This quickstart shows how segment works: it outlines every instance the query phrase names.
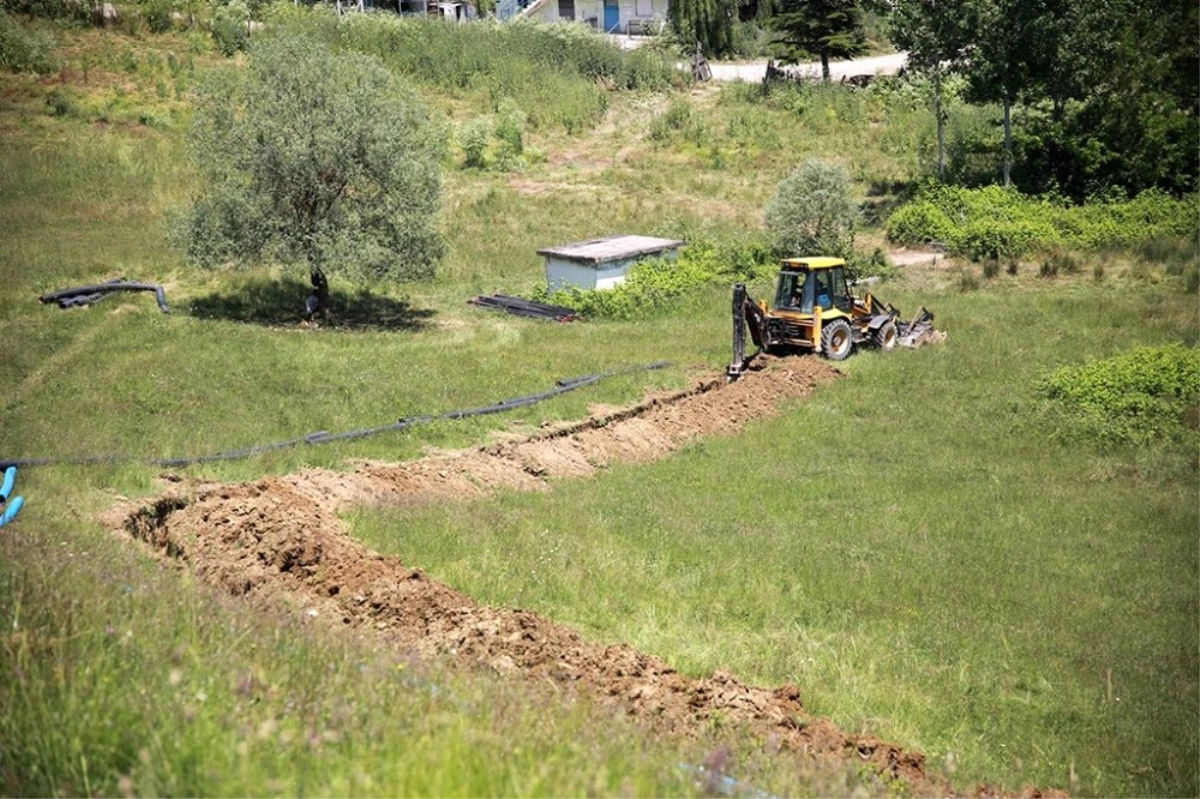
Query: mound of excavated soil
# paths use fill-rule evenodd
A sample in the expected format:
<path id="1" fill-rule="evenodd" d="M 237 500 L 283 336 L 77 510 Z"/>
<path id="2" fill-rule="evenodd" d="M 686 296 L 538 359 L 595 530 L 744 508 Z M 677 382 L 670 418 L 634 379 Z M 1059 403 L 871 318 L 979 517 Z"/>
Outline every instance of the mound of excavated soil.
<path id="1" fill-rule="evenodd" d="M 167 495 L 123 515 L 123 528 L 168 557 L 186 562 L 200 578 L 222 589 L 270 605 L 296 607 L 329 623 L 366 631 L 423 656 L 445 658 L 574 686 L 619 705 L 664 733 L 687 735 L 699 731 L 713 715 L 774 737 L 785 748 L 819 758 L 862 759 L 921 793 L 947 793 L 949 785 L 926 774 L 924 757 L 874 739 L 845 734 L 827 720 L 807 716 L 796 686 L 754 687 L 720 671 L 703 681 L 683 677 L 662 660 L 622 645 L 607 646 L 585 640 L 574 631 L 529 611 L 479 606 L 468 597 L 406 566 L 400 558 L 378 555 L 350 537 L 334 511 L 354 502 L 401 502 L 475 497 L 495 488 L 545 489 L 547 478 L 589 475 L 610 462 L 659 458 L 699 436 L 731 433 L 752 419 L 775 414 L 780 402 L 804 396 L 837 373 L 821 360 L 798 357 L 749 374 L 733 385 L 718 379 L 704 380 L 685 391 L 655 396 L 641 404 L 524 439 L 400 464 L 365 463 L 346 475 L 318 469 L 244 484 L 203 486 Z"/>

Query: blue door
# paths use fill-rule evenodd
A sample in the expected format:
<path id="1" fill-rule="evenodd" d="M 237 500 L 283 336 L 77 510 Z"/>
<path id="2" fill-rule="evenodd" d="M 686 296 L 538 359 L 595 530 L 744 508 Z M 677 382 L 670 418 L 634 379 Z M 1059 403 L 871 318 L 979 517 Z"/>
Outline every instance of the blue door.
<path id="1" fill-rule="evenodd" d="M 604 30 L 607 32 L 615 32 L 619 27 L 619 9 L 618 0 L 604 0 Z"/>

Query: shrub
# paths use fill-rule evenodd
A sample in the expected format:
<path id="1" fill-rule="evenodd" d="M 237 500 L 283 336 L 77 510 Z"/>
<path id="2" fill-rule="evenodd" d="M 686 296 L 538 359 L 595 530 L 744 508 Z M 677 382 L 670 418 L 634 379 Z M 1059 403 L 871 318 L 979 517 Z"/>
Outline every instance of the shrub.
<path id="1" fill-rule="evenodd" d="M 979 277 L 972 269 L 967 268 L 963 268 L 958 271 L 955 285 L 959 292 L 965 293 L 975 291 L 979 289 L 981 285 Z"/>
<path id="2" fill-rule="evenodd" d="M 851 256 L 846 263 L 857 278 L 878 277 L 884 279 L 897 275 L 897 269 L 889 260 L 885 252 L 876 246 L 870 254 L 865 256 L 856 251 Z"/>
<path id="3" fill-rule="evenodd" d="M 170 0 L 151 0 L 144 12 L 146 23 L 150 31 L 154 33 L 164 33 L 170 30 L 173 26 L 172 14 L 174 10 L 174 3 Z"/>
<path id="4" fill-rule="evenodd" d="M 249 42 L 248 26 L 250 18 L 249 7 L 241 0 L 234 0 L 228 4 L 217 7 L 214 13 L 211 30 L 215 42 L 221 53 L 228 57 L 246 49 Z"/>
<path id="5" fill-rule="evenodd" d="M 465 158 L 464 163 L 466 167 L 482 168 L 485 163 L 485 154 L 492 135 L 492 126 L 490 120 L 485 117 L 475 117 L 466 121 L 460 128 L 458 134 L 459 143 L 463 150 Z"/>
<path id="6" fill-rule="evenodd" d="M 1196 265 L 1192 265 L 1185 274 L 1185 293 L 1192 294 L 1200 293 L 1200 266 Z"/>
<path id="7" fill-rule="evenodd" d="M 430 276 L 445 247 L 435 225 L 441 193 L 440 170 L 444 133 L 421 101 L 375 58 L 354 54 L 340 54 L 307 37 L 289 34 L 266 37 L 253 46 L 248 70 L 216 72 L 201 92 L 190 142 L 201 175 L 200 192 L 179 233 L 191 260 L 208 267 L 271 258 L 304 265 L 313 271 L 337 271 L 359 279 L 406 279 Z"/>
<path id="8" fill-rule="evenodd" d="M 29 72 L 41 74 L 47 74 L 58 68 L 54 53 L 56 44 L 54 38 L 49 32 L 24 26 L 15 18 L 10 16 L 0 7 L 0 68 L 15 72 Z"/>
<path id="9" fill-rule="evenodd" d="M 1044 400 L 1043 411 L 1060 439 L 1086 440 L 1103 447 L 1148 443 L 1157 439 L 1182 440 L 1195 438 L 1195 430 L 1188 427 L 1184 420 L 1193 416 L 1200 397 L 1200 350 L 1180 344 L 1158 347 L 1143 347 L 1115 357 L 1059 369 L 1041 379 L 1037 385 L 1038 396 Z"/>
<path id="10" fill-rule="evenodd" d="M 1200 231 L 1200 196 L 1173 197 L 1154 189 L 1129 200 L 1121 196 L 1099 197 L 1085 205 L 1071 205 L 1058 196 L 1029 196 L 996 185 L 976 190 L 928 183 L 919 189 L 914 199 L 893 213 L 886 225 L 888 240 L 905 245 L 918 245 L 934 240 L 945 242 L 951 251 L 978 260 L 997 257 L 1018 257 L 1033 250 L 1059 247 L 1094 250 L 1110 247 L 1127 247 L 1155 237 L 1195 237 Z"/>
<path id="11" fill-rule="evenodd" d="M 1078 274 L 1081 269 L 1079 260 L 1071 253 L 1056 246 L 1047 253 L 1040 270 L 1045 277 L 1047 273 L 1051 276 L 1061 274 L 1071 275 Z"/>
<path id="12" fill-rule="evenodd" d="M 64 117 L 72 114 L 75 110 L 74 105 L 66 92 L 59 88 L 55 88 L 46 96 L 46 102 L 48 109 L 48 113 L 52 116 Z"/>
<path id="13" fill-rule="evenodd" d="M 502 170 L 509 171 L 521 168 L 524 163 L 524 132 L 527 116 L 512 100 L 507 98 L 500 103 L 494 133 L 498 146 L 498 156 L 499 166 Z"/>
<path id="14" fill-rule="evenodd" d="M 955 224 L 945 212 L 935 204 L 924 202 L 913 202 L 900 207 L 889 217 L 886 227 L 888 237 L 891 241 L 911 246 L 923 245 L 932 242 L 948 243 L 956 235 Z"/>
<path id="15" fill-rule="evenodd" d="M 853 250 L 854 228 L 860 211 L 851 194 L 850 176 L 844 166 L 811 158 L 786 177 L 779 185 L 776 195 L 766 206 L 764 214 L 765 226 L 777 254 L 782 256 L 821 255 L 849 257 Z"/>

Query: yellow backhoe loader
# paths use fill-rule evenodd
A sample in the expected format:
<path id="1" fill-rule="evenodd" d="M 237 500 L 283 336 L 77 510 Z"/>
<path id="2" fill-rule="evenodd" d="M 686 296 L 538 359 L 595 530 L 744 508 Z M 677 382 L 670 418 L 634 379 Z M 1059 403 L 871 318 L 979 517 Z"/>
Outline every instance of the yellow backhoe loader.
<path id="1" fill-rule="evenodd" d="M 834 361 L 844 360 L 858 346 L 872 346 L 886 352 L 900 344 L 915 346 L 933 335 L 933 315 L 923 308 L 912 322 L 901 322 L 899 310 L 867 293 L 861 298 L 852 294 L 844 259 L 828 257 L 807 257 L 782 260 L 772 307 L 765 301 L 755 302 L 749 297 L 743 284 L 735 284 L 733 300 L 733 361 L 727 371 L 731 380 L 739 377 L 756 353 L 747 358 L 745 352 L 745 328 L 749 328 L 752 341 L 760 352 L 780 351 L 786 348 L 800 348 L 815 351 Z"/>

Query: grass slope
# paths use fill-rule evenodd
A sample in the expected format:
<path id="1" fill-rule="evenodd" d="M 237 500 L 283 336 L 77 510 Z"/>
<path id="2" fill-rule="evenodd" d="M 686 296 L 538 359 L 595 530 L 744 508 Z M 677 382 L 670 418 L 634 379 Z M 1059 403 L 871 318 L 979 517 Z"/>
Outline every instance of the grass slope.
<path id="1" fill-rule="evenodd" d="M 960 778 L 1066 785 L 1073 760 L 1081 793 L 1196 794 L 1196 461 L 1171 450 L 1103 454 L 1051 445 L 1030 415 L 1031 381 L 1043 370 L 1144 343 L 1196 339 L 1196 304 L 1154 266 L 1127 270 L 1109 261 L 1105 281 L 1003 277 L 981 283 L 974 275 L 919 270 L 882 292 L 906 309 L 927 302 L 952 333 L 945 348 L 849 361 L 852 378 L 734 440 L 705 442 L 656 466 L 618 467 L 593 482 L 565 483 L 546 497 L 504 496 L 491 503 L 354 514 L 355 533 L 485 600 L 533 607 L 603 638 L 627 640 L 694 672 L 726 667 L 753 681 L 798 680 L 815 712 L 958 760 Z M 670 95 L 613 95 L 605 121 L 584 137 L 535 131 L 546 160 L 514 175 L 449 168 L 446 223 L 452 251 L 437 281 L 398 288 L 333 286 L 354 329 L 306 331 L 295 326 L 305 286 L 270 269 L 232 275 L 196 272 L 165 245 L 165 221 L 192 189 L 180 135 L 193 71 L 217 60 L 197 35 L 148 38 L 59 29 L 64 72 L 46 78 L 3 75 L 0 96 L 0 369 L 4 456 L 49 456 L 107 452 L 166 457 L 386 422 L 411 413 L 472 406 L 544 388 L 555 379 L 669 357 L 680 365 L 668 372 L 625 377 L 518 413 L 190 470 L 194 477 L 245 479 L 358 457 L 398 459 L 586 413 L 590 402 L 624 403 L 728 358 L 727 294 L 704 291 L 671 315 L 651 322 L 556 326 L 486 314 L 463 304 L 475 292 L 520 291 L 541 279 L 535 247 L 617 230 L 670 233 L 751 229 L 778 179 L 800 157 L 854 151 L 853 172 L 863 191 L 912 176 L 928 111 L 839 90 L 761 100 L 749 89 Z M 709 745 L 651 741 L 600 711 L 487 678 L 408 664 L 303 624 L 302 608 L 277 617 L 209 593 L 104 532 L 93 519 L 115 496 L 151 493 L 159 470 L 136 466 L 24 470 L 18 486 L 29 504 L 0 539 L 0 791 L 15 794 L 679 794 L 702 790 L 676 764 L 701 761 Z M 120 275 L 164 282 L 175 312 L 166 317 L 143 295 L 67 312 L 35 303 L 38 292 Z M 738 774 L 777 794 L 848 794 L 855 784 L 744 755 Z M 486 98 L 425 91 L 456 120 Z"/>
<path id="2" fill-rule="evenodd" d="M 1185 795 L 1195 791 L 1197 688 L 1197 491 L 1194 453 L 1142 451 L 1105 455 L 1049 443 L 1035 420 L 1032 384 L 1045 368 L 1194 334 L 1194 304 L 1162 292 L 1124 286 L 1065 295 L 1060 291 L 1001 291 L 938 296 L 936 306 L 951 339 L 941 348 L 855 359 L 849 376 L 778 419 L 761 422 L 735 439 L 703 442 L 661 464 L 618 467 L 592 482 L 563 482 L 549 496 L 513 495 L 474 504 L 356 512 L 354 532 L 377 548 L 398 552 L 482 601 L 533 608 L 607 639 L 629 641 L 698 675 L 726 667 L 753 681 L 803 685 L 810 708 L 854 729 L 880 734 L 958 764 L 960 779 L 1069 786 L 1072 767 L 1083 795 Z M 1147 304 L 1163 312 L 1132 324 Z"/>

